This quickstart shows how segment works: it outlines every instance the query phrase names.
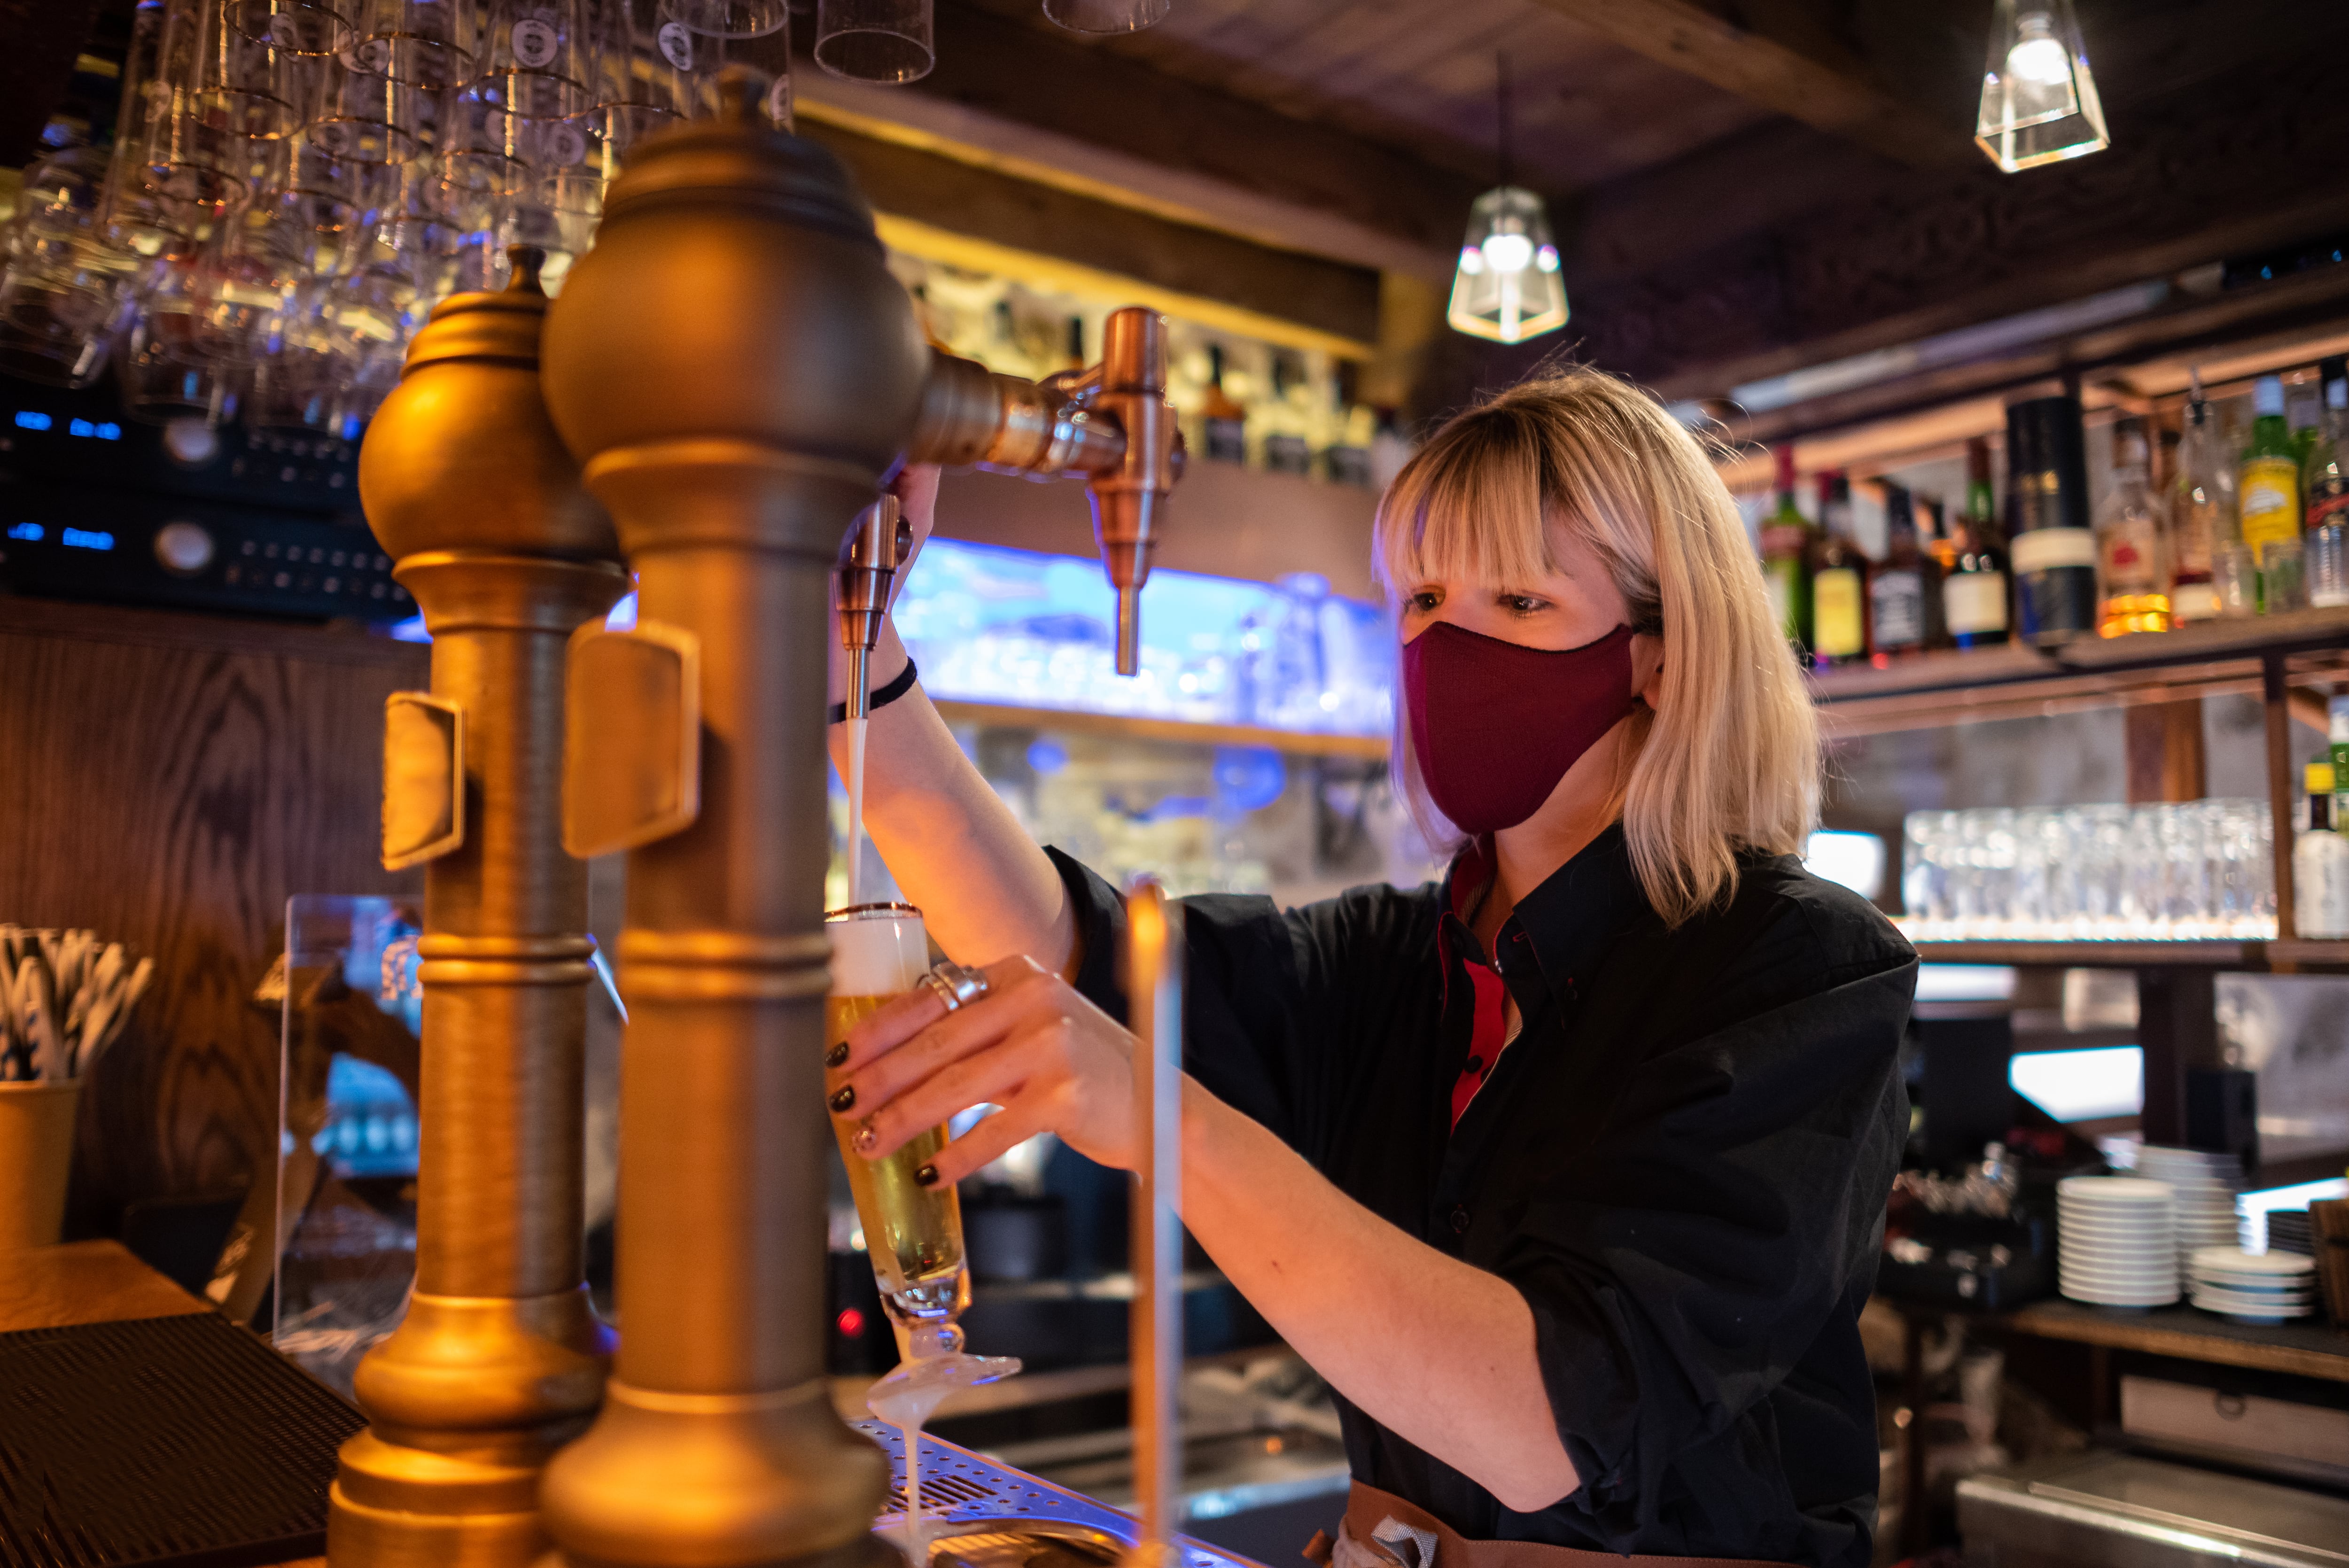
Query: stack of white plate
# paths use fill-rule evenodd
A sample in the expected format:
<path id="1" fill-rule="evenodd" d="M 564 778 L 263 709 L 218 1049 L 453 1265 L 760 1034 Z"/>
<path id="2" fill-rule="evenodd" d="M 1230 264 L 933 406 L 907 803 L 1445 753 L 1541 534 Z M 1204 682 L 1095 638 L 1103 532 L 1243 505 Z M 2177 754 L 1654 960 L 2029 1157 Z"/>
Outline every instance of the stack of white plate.
<path id="1" fill-rule="evenodd" d="M 2314 1260 L 2299 1254 L 2274 1253 L 2251 1254 L 2233 1247 L 2211 1247 L 2197 1250 L 2190 1258 L 2191 1299 L 2197 1306 L 2242 1321 L 2270 1323 L 2311 1315 L 2317 1310 Z"/>
<path id="2" fill-rule="evenodd" d="M 2113 1306 L 2148 1307 L 2174 1303 L 2178 1297 L 2179 1265 L 2176 1245 L 2175 1197 L 2170 1186 L 2159 1181 L 2131 1178 L 2076 1176 L 2058 1183 L 2059 1284 L 2063 1295 L 2076 1301 Z"/>
<path id="3" fill-rule="evenodd" d="M 2146 1145 L 2137 1151 L 2136 1175 L 2168 1184 L 2176 1194 L 2176 1232 L 2182 1272 L 2193 1253 L 2205 1248 L 2240 1246 L 2242 1238 L 2237 1207 L 2241 1181 L 2240 1161 L 2234 1154 L 2168 1146 Z"/>

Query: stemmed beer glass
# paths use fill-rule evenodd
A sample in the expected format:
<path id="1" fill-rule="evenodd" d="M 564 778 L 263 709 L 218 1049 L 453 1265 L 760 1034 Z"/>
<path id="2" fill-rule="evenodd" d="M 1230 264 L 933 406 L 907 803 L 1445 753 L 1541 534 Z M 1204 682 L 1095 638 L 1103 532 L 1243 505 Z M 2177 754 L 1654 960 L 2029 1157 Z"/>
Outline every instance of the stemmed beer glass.
<path id="1" fill-rule="evenodd" d="M 957 1318 L 969 1302 L 969 1281 L 957 1192 L 952 1183 L 922 1183 L 916 1174 L 935 1159 L 949 1139 L 945 1124 L 924 1132 L 885 1159 L 868 1160 L 854 1145 L 862 1119 L 835 1113 L 833 1122 L 876 1280 L 904 1359 L 868 1391 L 867 1408 L 905 1432 L 906 1459 L 906 1533 L 917 1563 L 927 1560 L 920 1515 L 918 1460 L 921 1427 L 938 1404 L 957 1388 L 990 1382 L 1019 1371 L 1019 1359 L 966 1355 Z M 825 918 L 832 946 L 831 987 L 826 1005 L 825 1048 L 838 1046 L 857 1023 L 921 983 L 930 965 L 921 912 L 905 903 L 867 903 L 832 912 Z"/>

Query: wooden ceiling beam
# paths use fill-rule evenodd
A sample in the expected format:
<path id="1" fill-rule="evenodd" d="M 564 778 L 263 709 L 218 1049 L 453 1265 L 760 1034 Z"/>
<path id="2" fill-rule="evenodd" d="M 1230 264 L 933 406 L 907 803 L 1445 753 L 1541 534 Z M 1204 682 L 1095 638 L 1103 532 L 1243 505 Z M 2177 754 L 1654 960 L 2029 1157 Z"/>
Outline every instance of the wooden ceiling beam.
<path id="1" fill-rule="evenodd" d="M 1475 183 L 1386 148 L 1162 74 L 1109 51 L 947 0 L 935 7 L 936 65 L 929 76 L 904 88 L 841 82 L 810 67 L 799 74 L 797 99 L 802 118 L 1194 227 L 1212 229 L 1265 246 L 1448 281 Z"/>
<path id="2" fill-rule="evenodd" d="M 892 142 L 854 133 L 802 115 L 800 130 L 843 159 L 876 211 L 996 245 L 1041 255 L 1150 285 L 1163 294 L 1214 302 L 1275 321 L 1298 324 L 1330 340 L 1316 346 L 1359 354 L 1379 338 L 1380 273 L 1267 246 Z M 1157 299 L 1159 306 L 1187 315 L 1180 301 Z"/>
<path id="3" fill-rule="evenodd" d="M 1754 104 L 1911 166 L 1944 169 L 1982 155 L 1972 148 L 1968 129 L 1924 110 L 1881 81 L 1871 68 L 1793 0 L 1747 0 L 1735 21 L 1697 0 L 1540 0 L 1547 8 L 1609 41 L 1711 84 Z"/>

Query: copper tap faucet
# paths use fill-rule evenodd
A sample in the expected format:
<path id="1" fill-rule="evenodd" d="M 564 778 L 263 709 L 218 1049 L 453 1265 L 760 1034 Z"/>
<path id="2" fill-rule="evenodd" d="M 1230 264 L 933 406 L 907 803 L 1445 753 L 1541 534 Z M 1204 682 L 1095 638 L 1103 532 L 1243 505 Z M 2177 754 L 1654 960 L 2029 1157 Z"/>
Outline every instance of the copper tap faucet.
<path id="1" fill-rule="evenodd" d="M 934 349 L 916 429 L 905 451 L 909 460 L 984 468 L 1042 479 L 1079 474 L 1087 480 L 1098 547 L 1117 598 L 1117 671 L 1124 676 L 1139 673 L 1139 594 L 1147 579 L 1165 504 L 1183 467 L 1183 448 L 1174 409 L 1165 397 L 1167 358 L 1164 318 L 1143 307 L 1123 307 L 1105 321 L 1102 362 L 1084 371 L 1034 382 L 989 371 L 982 365 Z"/>

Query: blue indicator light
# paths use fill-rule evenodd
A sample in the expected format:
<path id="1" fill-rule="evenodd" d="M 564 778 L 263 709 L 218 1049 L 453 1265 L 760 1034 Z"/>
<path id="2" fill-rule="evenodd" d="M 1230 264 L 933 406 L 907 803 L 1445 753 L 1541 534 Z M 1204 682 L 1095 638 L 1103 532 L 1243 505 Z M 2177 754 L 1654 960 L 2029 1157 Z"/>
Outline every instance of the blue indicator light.
<path id="1" fill-rule="evenodd" d="M 79 529 L 68 526 L 62 530 L 60 542 L 67 547 L 100 551 L 110 551 L 115 548 L 116 537 L 108 531 Z"/>
<path id="2" fill-rule="evenodd" d="M 69 421 L 67 428 L 70 435 L 84 438 L 93 437 L 96 433 L 96 426 L 90 421 L 83 418 L 76 418 Z"/>
<path id="3" fill-rule="evenodd" d="M 54 421 L 50 414 L 34 410 L 18 410 L 15 416 L 15 423 L 17 428 L 33 430 L 46 431 L 52 428 Z"/>
<path id="4" fill-rule="evenodd" d="M 99 438 L 111 441 L 120 439 L 122 435 L 121 428 L 118 422 L 107 421 L 96 425 L 95 435 Z"/>
<path id="5" fill-rule="evenodd" d="M 18 521 L 8 526 L 5 537 L 14 540 L 27 542 L 40 542 L 45 536 L 45 529 L 41 523 L 31 521 Z"/>

